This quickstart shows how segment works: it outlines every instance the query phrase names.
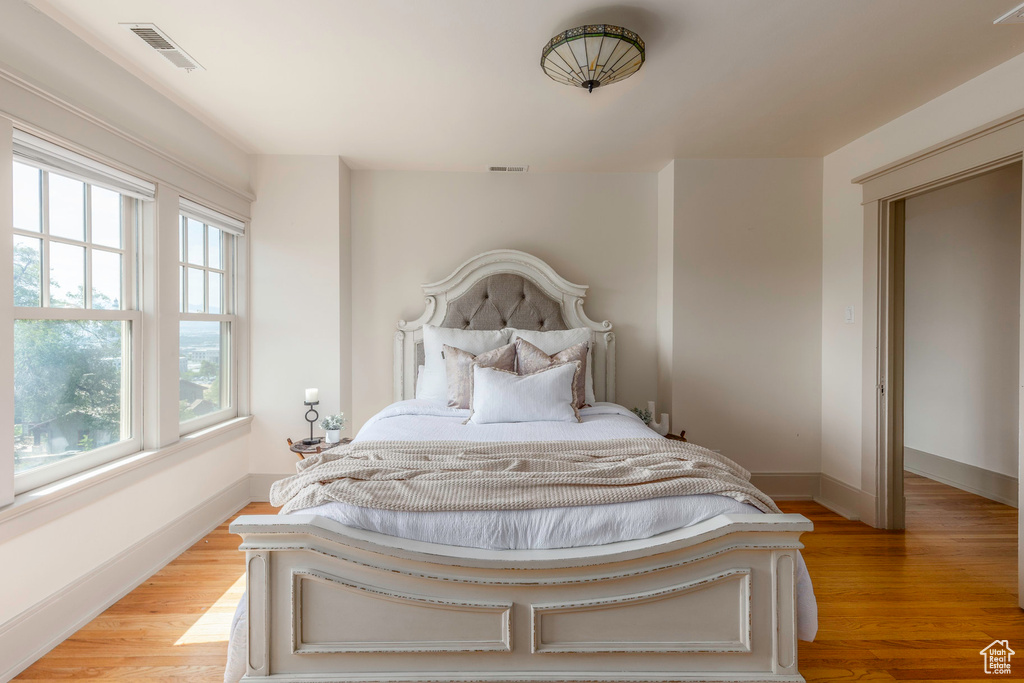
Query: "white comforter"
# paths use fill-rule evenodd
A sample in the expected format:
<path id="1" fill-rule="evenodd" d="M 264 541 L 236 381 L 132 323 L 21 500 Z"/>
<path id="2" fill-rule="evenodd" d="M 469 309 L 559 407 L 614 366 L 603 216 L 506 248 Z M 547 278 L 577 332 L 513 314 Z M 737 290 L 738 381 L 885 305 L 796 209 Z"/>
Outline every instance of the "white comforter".
<path id="1" fill-rule="evenodd" d="M 415 540 L 488 549 L 535 549 L 601 545 L 619 541 L 645 538 L 674 529 L 684 528 L 721 514 L 759 512 L 756 508 L 722 496 L 696 495 L 653 499 L 620 504 L 514 511 L 398 512 L 331 503 L 303 510 L 303 514 L 318 514 L 348 526 Z M 395 403 L 371 418 L 357 434 L 357 441 L 388 440 L 540 441 L 561 440 L 597 440 L 617 438 L 660 438 L 628 410 L 616 404 L 602 403 L 581 410 L 582 423 L 553 422 L 508 424 L 463 424 L 470 411 L 448 408 L 429 401 L 412 400 Z M 804 640 L 813 640 L 817 630 L 817 608 L 807 568 L 799 557 L 797 577 L 798 636 Z M 244 675 L 246 620 L 244 597 L 239 605 L 232 628 L 225 682 L 234 683 Z"/>

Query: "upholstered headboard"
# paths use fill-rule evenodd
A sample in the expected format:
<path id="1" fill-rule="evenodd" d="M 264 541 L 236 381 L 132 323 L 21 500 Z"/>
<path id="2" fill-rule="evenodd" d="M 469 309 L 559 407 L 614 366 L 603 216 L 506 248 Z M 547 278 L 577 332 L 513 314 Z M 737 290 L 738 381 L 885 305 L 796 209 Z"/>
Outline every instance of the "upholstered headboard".
<path id="1" fill-rule="evenodd" d="M 422 327 L 427 324 L 464 329 L 501 329 L 507 327 L 535 330 L 558 330 L 583 327 L 591 329 L 595 398 L 599 401 L 615 401 L 615 355 L 613 327 L 609 321 L 595 322 L 584 313 L 583 302 L 588 286 L 574 284 L 561 277 L 545 262 L 527 253 L 514 250 L 494 250 L 479 255 L 465 262 L 444 280 L 423 286 L 426 306 L 423 314 L 413 322 L 399 321 L 394 343 L 394 395 L 396 401 L 414 397 L 417 369 L 423 362 Z"/>

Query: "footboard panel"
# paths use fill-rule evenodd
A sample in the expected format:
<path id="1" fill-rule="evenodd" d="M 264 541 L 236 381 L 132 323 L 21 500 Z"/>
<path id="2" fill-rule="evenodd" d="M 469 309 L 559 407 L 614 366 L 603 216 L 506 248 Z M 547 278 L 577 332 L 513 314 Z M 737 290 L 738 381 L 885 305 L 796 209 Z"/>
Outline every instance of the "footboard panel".
<path id="1" fill-rule="evenodd" d="M 415 542 L 347 528 L 324 518 L 296 516 L 240 517 L 230 528 L 241 535 L 248 559 L 249 639 L 247 680 L 310 681 L 798 681 L 794 568 L 800 534 L 812 528 L 801 515 L 724 515 L 695 526 L 646 539 L 591 548 L 527 551 L 487 551 Z"/>

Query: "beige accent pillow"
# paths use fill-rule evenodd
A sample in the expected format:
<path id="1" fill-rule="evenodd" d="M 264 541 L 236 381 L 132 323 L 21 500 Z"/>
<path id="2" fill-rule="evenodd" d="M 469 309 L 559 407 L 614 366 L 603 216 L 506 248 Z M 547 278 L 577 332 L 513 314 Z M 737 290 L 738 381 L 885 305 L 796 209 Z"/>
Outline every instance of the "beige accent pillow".
<path id="1" fill-rule="evenodd" d="M 522 375 L 531 374 L 557 364 L 579 361 L 583 368 L 587 368 L 587 357 L 589 350 L 589 342 L 582 342 L 561 351 L 553 355 L 549 355 L 533 344 L 521 338 L 517 338 L 514 343 L 516 355 L 517 372 Z M 578 374 L 575 379 L 574 394 L 576 398 L 575 408 L 588 407 L 585 390 L 586 382 L 586 372 Z"/>
<path id="2" fill-rule="evenodd" d="M 448 385 L 447 390 L 448 399 L 447 406 L 466 409 L 471 408 L 473 381 L 473 365 L 515 372 L 516 350 L 514 345 L 508 344 L 496 349 L 482 353 L 476 356 L 464 350 L 443 344 L 443 355 L 445 360 Z"/>

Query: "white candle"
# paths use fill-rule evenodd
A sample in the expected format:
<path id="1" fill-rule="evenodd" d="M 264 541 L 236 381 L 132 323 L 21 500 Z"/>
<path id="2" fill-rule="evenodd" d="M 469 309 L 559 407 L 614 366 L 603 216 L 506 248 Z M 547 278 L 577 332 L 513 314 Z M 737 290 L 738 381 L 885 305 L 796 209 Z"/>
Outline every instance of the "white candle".
<path id="1" fill-rule="evenodd" d="M 318 388 L 306 388 L 305 391 L 305 403 L 311 403 L 318 402 Z"/>

